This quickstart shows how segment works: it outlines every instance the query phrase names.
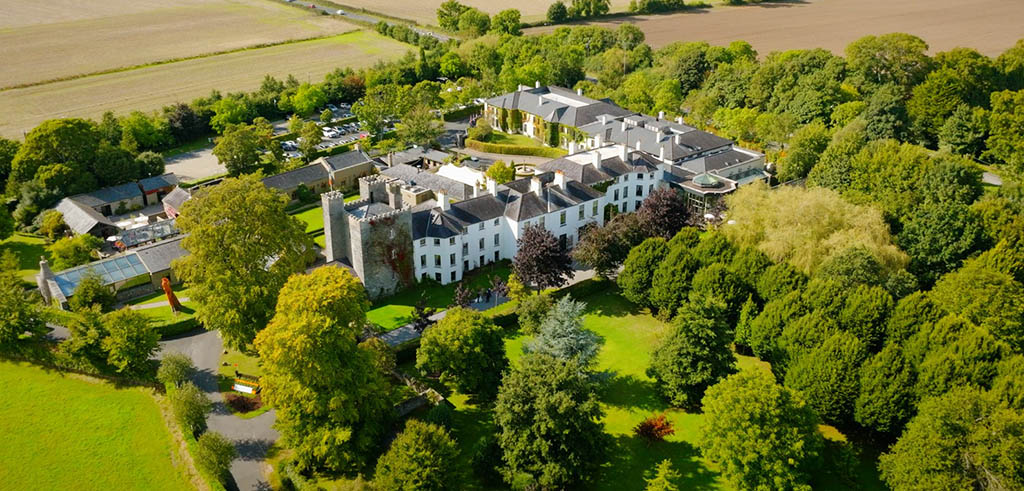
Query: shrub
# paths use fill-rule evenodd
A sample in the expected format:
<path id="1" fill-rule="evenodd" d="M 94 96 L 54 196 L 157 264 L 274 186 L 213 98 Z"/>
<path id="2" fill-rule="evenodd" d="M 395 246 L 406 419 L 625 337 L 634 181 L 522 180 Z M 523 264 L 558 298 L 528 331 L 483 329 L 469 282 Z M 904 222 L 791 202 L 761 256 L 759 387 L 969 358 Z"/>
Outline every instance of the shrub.
<path id="1" fill-rule="evenodd" d="M 176 387 L 187 381 L 191 376 L 195 368 L 191 359 L 180 353 L 171 353 L 164 357 L 157 372 L 157 378 L 161 383 L 173 385 Z"/>
<path id="2" fill-rule="evenodd" d="M 253 397 L 249 397 L 237 394 L 229 394 L 225 396 L 226 402 L 233 411 L 237 413 L 248 413 L 259 409 L 263 407 L 262 401 L 259 395 Z"/>
<path id="3" fill-rule="evenodd" d="M 459 452 L 458 446 L 445 429 L 439 426 L 410 419 L 405 428 L 392 443 L 389 449 L 377 462 L 375 482 L 376 488 L 385 490 L 426 489 L 430 490 L 457 489 L 462 477 L 461 469 L 454 468 Z"/>
<path id="4" fill-rule="evenodd" d="M 520 329 L 525 334 L 536 334 L 543 320 L 551 310 L 553 306 L 553 301 L 550 295 L 541 293 L 534 295 L 528 295 L 520 301 L 517 307 L 516 312 L 518 316 Z"/>
<path id="5" fill-rule="evenodd" d="M 650 444 L 654 442 L 663 441 L 665 437 L 674 434 L 675 432 L 672 422 L 668 420 L 665 414 L 658 414 L 660 415 L 648 417 L 633 428 L 633 434 L 646 440 Z"/>
<path id="6" fill-rule="evenodd" d="M 445 401 L 433 407 L 424 415 L 423 419 L 425 422 L 434 424 L 451 430 L 454 412 L 452 406 Z"/>
<path id="7" fill-rule="evenodd" d="M 207 432 L 199 437 L 196 450 L 193 456 L 196 466 L 202 471 L 216 478 L 222 483 L 226 482 L 230 476 L 230 466 L 237 453 L 233 444 L 218 432 Z"/>
<path id="8" fill-rule="evenodd" d="M 465 141 L 466 147 L 482 152 L 512 155 L 523 155 L 536 156 L 550 158 L 558 158 L 565 155 L 566 151 L 558 148 L 540 147 L 524 146 L 505 144 L 492 144 L 470 138 Z"/>
<path id="9" fill-rule="evenodd" d="M 180 426 L 194 434 L 205 429 L 206 414 L 211 410 L 211 404 L 206 395 L 191 382 L 187 382 L 169 394 L 173 415 Z"/>

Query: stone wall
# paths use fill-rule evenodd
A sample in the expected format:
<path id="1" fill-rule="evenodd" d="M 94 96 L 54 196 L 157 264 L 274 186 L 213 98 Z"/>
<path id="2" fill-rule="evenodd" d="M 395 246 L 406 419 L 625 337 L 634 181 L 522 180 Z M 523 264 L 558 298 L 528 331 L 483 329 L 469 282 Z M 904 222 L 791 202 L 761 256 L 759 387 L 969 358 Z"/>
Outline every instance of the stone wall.
<path id="1" fill-rule="evenodd" d="M 360 220 L 349 215 L 349 232 L 351 236 L 351 259 L 353 267 L 364 284 L 370 298 L 378 298 L 392 294 L 414 281 L 414 273 L 411 212 L 407 209 Z"/>

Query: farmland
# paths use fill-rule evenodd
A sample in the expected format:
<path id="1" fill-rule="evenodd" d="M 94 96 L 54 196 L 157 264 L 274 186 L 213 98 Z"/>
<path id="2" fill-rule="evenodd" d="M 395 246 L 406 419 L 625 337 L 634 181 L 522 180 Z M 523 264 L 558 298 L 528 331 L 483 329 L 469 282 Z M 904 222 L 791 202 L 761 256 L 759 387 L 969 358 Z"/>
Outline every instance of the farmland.
<path id="1" fill-rule="evenodd" d="M 379 60 L 397 58 L 409 50 L 409 46 L 371 32 L 359 31 L 331 37 L 249 50 L 158 65 L 30 87 L 0 91 L 0 105 L 5 115 L 0 125 L 0 136 L 17 137 L 43 120 L 64 117 L 80 117 L 97 118 L 107 110 L 123 113 L 133 110 L 153 110 L 178 101 L 189 101 L 196 97 L 207 95 L 214 89 L 225 92 L 256 89 L 266 73 L 281 78 L 293 73 L 301 81 L 319 81 L 323 75 L 337 68 L 348 66 L 355 68 L 372 65 Z"/>
<path id="2" fill-rule="evenodd" d="M 25 0 L 10 0 L 0 5 L 0 59 L 4 60 L 5 69 L 0 74 L 0 89 L 108 70 L 286 41 L 333 35 L 352 30 L 356 27 L 335 17 L 317 15 L 268 0 L 180 0 L 170 4 L 160 0 L 58 0 L 42 3 Z"/>
<path id="3" fill-rule="evenodd" d="M 436 13 L 437 9 L 444 0 L 421 0 L 413 2 L 405 0 L 339 0 L 340 4 L 361 8 L 395 17 L 411 20 L 424 25 L 437 25 Z M 504 9 L 513 8 L 520 10 L 524 21 L 539 21 L 543 19 L 549 6 L 555 0 L 523 0 L 516 2 L 496 2 L 484 0 L 460 0 L 460 3 L 477 8 L 492 15 Z M 629 4 L 629 0 L 611 0 L 612 11 L 624 11 Z"/>
<path id="4" fill-rule="evenodd" d="M 0 361 L 0 381 L 4 403 L 0 410 L 0 430 L 6 441 L 0 448 L 0 481 L 9 489 L 142 489 L 185 490 L 193 487 L 181 471 L 182 464 L 154 399 L 145 389 L 117 388 L 111 384 L 84 380 L 75 376 L 44 370 L 37 366 Z"/>
<path id="5" fill-rule="evenodd" d="M 1020 28 L 1020 19 L 1024 17 L 1024 3 L 1016 0 L 977 0 L 968 4 L 960 0 L 861 0 L 851 1 L 795 0 L 736 7 L 720 6 L 667 15 L 624 17 L 593 24 L 614 28 L 623 23 L 634 23 L 646 33 L 647 43 L 657 48 L 674 41 L 706 41 L 714 45 L 725 45 L 734 40 L 747 40 L 762 56 L 772 51 L 821 47 L 840 54 L 850 42 L 867 35 L 894 32 L 906 32 L 922 38 L 929 44 L 932 53 L 966 45 L 986 55 L 994 56 L 1012 46 L 1024 33 Z M 552 31 L 554 26 L 528 30 L 535 33 Z"/>

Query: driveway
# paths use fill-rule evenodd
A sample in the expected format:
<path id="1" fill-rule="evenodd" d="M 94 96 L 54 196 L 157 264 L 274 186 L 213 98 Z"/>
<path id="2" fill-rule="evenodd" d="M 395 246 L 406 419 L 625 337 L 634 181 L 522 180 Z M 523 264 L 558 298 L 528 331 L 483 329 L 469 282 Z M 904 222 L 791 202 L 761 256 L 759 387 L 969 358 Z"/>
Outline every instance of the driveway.
<path id="1" fill-rule="evenodd" d="M 194 381 L 199 388 L 206 392 L 213 403 L 213 409 L 207 420 L 209 430 L 218 432 L 234 442 L 239 455 L 232 464 L 231 472 L 239 490 L 246 491 L 271 489 L 264 476 L 264 460 L 268 449 L 280 436 L 272 426 L 275 420 L 275 414 L 273 410 L 251 419 L 242 419 L 232 415 L 224 404 L 222 394 L 218 391 L 217 382 L 218 366 L 223 345 L 219 335 L 214 331 L 195 330 L 181 337 L 160 342 L 162 353 L 179 352 L 188 356 L 193 360 L 197 370 Z"/>
<path id="2" fill-rule="evenodd" d="M 186 182 L 192 181 L 226 173 L 227 169 L 219 163 L 218 159 L 212 153 L 213 146 L 194 151 L 182 153 L 169 158 L 165 159 L 165 172 L 170 173 L 174 173 L 181 181 Z"/>

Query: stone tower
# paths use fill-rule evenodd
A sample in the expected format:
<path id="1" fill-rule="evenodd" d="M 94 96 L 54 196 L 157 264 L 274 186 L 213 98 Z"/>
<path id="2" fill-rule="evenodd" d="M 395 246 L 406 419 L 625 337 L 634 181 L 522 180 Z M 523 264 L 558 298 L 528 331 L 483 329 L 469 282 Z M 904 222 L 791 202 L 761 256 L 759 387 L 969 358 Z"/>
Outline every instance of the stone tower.
<path id="1" fill-rule="evenodd" d="M 330 191 L 321 195 L 324 223 L 325 245 L 324 252 L 327 262 L 340 261 L 344 258 L 349 258 L 351 253 L 350 247 L 348 215 L 345 209 L 344 195 L 338 191 Z"/>
<path id="2" fill-rule="evenodd" d="M 52 298 L 49 282 L 55 279 L 55 275 L 50 268 L 45 257 L 41 257 L 39 264 L 40 270 L 36 276 L 37 285 L 40 293 L 46 304 L 51 304 Z"/>

